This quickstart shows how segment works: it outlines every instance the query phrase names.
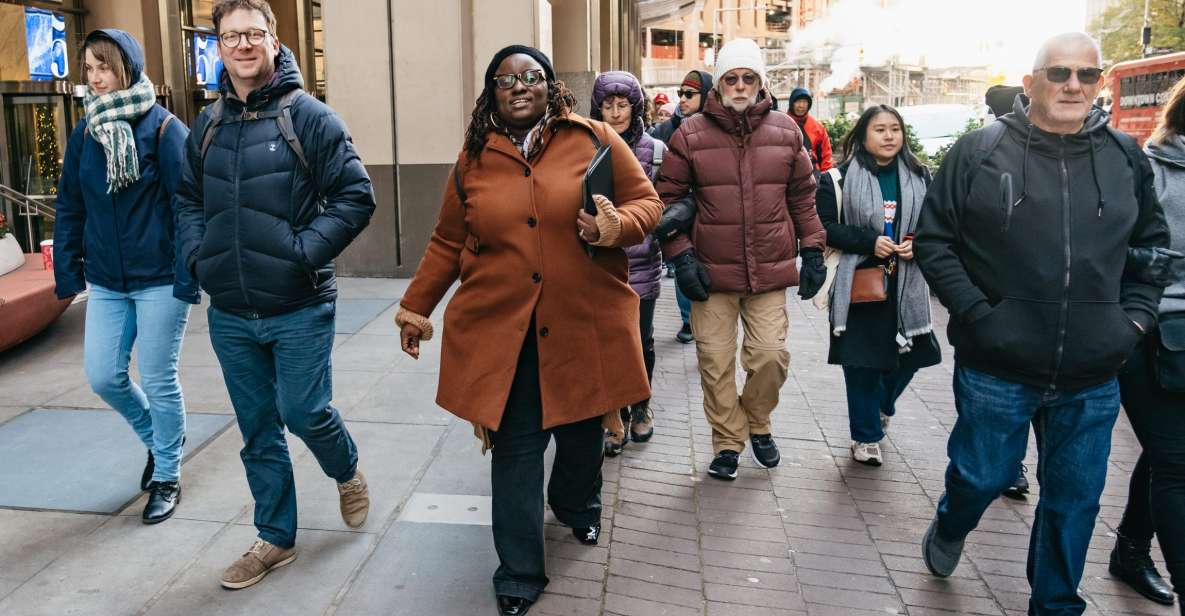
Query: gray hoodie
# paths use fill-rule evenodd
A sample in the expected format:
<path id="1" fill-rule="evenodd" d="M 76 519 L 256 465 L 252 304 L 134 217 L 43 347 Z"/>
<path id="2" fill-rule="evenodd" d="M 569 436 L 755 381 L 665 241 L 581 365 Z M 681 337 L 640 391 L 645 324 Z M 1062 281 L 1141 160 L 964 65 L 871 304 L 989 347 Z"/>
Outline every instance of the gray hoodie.
<path id="1" fill-rule="evenodd" d="M 1171 238 L 1171 248 L 1178 251 L 1185 251 L 1185 137 L 1174 136 L 1159 144 L 1148 143 L 1145 148 L 1155 174 L 1155 190 L 1170 228 Z M 1185 312 L 1185 260 L 1176 260 L 1175 265 L 1175 282 L 1165 290 L 1159 305 L 1160 314 Z"/>

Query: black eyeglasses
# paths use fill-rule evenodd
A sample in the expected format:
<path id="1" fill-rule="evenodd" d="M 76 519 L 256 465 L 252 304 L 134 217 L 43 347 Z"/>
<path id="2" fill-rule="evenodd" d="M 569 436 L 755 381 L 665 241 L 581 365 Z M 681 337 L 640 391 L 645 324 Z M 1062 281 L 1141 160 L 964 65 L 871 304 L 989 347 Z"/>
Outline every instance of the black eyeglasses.
<path id="1" fill-rule="evenodd" d="M 1100 79 L 1102 75 L 1102 69 L 1096 67 L 1080 68 L 1075 71 L 1069 67 L 1059 66 L 1052 66 L 1039 69 L 1036 72 L 1044 71 L 1048 80 L 1053 83 L 1066 83 L 1070 78 L 1071 74 L 1076 72 L 1078 81 L 1083 84 L 1088 85 L 1096 84 Z"/>
<path id="2" fill-rule="evenodd" d="M 514 87 L 516 81 L 521 81 L 524 86 L 531 87 L 545 80 L 545 76 L 544 71 L 537 69 L 529 69 L 518 74 L 513 74 L 495 75 L 494 82 L 499 89 L 510 89 Z"/>
<path id="3" fill-rule="evenodd" d="M 677 95 L 682 98 L 691 99 L 700 94 L 700 92 L 695 90 L 686 89 L 682 89 L 677 91 Z"/>
<path id="4" fill-rule="evenodd" d="M 262 44 L 270 33 L 264 30 L 253 29 L 245 32 L 231 31 L 224 32 L 219 35 L 219 40 L 223 46 L 231 49 L 239 47 L 244 37 L 251 46 L 257 46 Z"/>
<path id="5" fill-rule="evenodd" d="M 722 78 L 723 83 L 731 87 L 736 85 L 738 81 L 743 81 L 744 84 L 748 86 L 753 85 L 757 82 L 757 75 L 751 73 L 747 73 L 741 76 L 734 74 L 727 75 Z"/>

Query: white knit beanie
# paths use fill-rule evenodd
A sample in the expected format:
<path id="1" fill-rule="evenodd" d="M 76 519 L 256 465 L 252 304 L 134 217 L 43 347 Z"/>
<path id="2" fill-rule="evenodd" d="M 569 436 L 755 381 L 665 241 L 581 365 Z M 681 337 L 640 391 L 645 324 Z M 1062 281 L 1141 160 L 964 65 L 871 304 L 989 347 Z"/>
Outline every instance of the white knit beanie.
<path id="1" fill-rule="evenodd" d="M 730 71 L 740 68 L 750 69 L 760 77 L 762 88 L 767 84 L 766 69 L 762 51 L 752 39 L 740 38 L 728 42 L 720 50 L 716 59 L 713 76 L 714 82 L 718 89 L 722 77 Z"/>

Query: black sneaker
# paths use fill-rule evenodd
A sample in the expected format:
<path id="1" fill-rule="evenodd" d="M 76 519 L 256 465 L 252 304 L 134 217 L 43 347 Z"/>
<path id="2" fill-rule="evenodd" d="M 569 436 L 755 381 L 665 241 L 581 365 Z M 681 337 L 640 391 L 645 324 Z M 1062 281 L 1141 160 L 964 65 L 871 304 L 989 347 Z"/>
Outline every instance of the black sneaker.
<path id="1" fill-rule="evenodd" d="M 685 323 L 677 334 L 676 338 L 679 343 L 688 344 L 696 340 L 689 324 Z"/>
<path id="2" fill-rule="evenodd" d="M 572 527 L 573 536 L 583 545 L 597 545 L 601 531 L 601 523 L 588 527 Z"/>
<path id="3" fill-rule="evenodd" d="M 754 433 L 750 438 L 751 444 L 751 451 L 753 458 L 758 465 L 764 468 L 773 468 L 779 465 L 780 459 L 780 453 L 775 442 L 770 434 L 759 435 Z"/>
<path id="4" fill-rule="evenodd" d="M 734 480 L 737 476 L 739 452 L 731 450 L 721 450 L 717 455 L 710 465 L 707 473 L 714 478 L 725 480 Z"/>
<path id="5" fill-rule="evenodd" d="M 1025 475 L 1028 467 L 1021 463 L 1017 478 L 1013 485 L 1007 488 L 1003 491 L 1002 495 L 1013 499 L 1024 500 L 1030 491 L 1030 485 Z"/>

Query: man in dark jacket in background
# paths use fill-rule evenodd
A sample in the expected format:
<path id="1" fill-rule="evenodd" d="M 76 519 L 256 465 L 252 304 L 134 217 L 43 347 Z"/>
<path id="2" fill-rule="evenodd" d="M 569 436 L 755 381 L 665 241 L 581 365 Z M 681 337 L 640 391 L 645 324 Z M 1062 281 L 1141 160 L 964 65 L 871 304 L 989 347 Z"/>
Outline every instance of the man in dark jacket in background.
<path id="1" fill-rule="evenodd" d="M 808 113 L 813 105 L 813 99 L 809 91 L 805 88 L 799 87 L 792 91 L 787 112 L 797 123 L 806 138 L 804 143 L 817 172 L 825 172 L 832 168 L 833 164 L 832 155 L 832 145 L 825 127 L 815 118 Z"/>
<path id="2" fill-rule="evenodd" d="M 365 228 L 376 206 L 371 183 L 343 122 L 326 106 L 302 91 L 303 81 L 291 52 L 277 41 L 275 18 L 266 0 L 221 0 L 212 11 L 225 69 L 221 82 L 221 99 L 202 112 L 187 143 L 188 160 L 177 195 L 178 256 L 210 296 L 209 329 L 245 444 L 241 456 L 255 503 L 254 521 L 259 535 L 251 549 L 225 571 L 221 581 L 226 588 L 245 588 L 296 557 L 297 503 L 292 469 L 283 427 L 304 441 L 326 474 L 337 482 L 343 521 L 353 529 L 363 525 L 369 508 L 369 495 L 354 442 L 333 405 L 330 360 L 334 336 L 336 287 L 331 261 Z"/>
<path id="3" fill-rule="evenodd" d="M 693 302 L 692 315 L 707 419 L 712 428 L 715 457 L 708 470 L 710 477 L 735 480 L 739 456 L 748 439 L 755 462 L 768 469 L 778 465 L 781 455 L 772 437 L 770 418 L 788 373 L 786 289 L 798 285 L 800 297 L 810 298 L 818 291 L 826 275 L 821 254 L 826 236 L 814 206 L 816 182 L 797 126 L 784 114 L 771 112 L 763 55 L 753 40 L 736 38 L 721 49 L 716 65 L 716 87 L 707 93 L 704 112 L 684 121 L 674 134 L 660 172 L 658 190 L 666 205 L 694 194 L 698 207 L 692 234 L 678 234 L 663 245 L 664 254 L 677 265 L 677 284 Z M 738 397 L 735 374 L 738 318 L 745 324 L 741 364 L 747 375 L 743 391 Z M 801 278 L 794 262 L 801 250 L 803 261 Z"/>
<path id="4" fill-rule="evenodd" d="M 1120 406 L 1116 374 L 1142 335 L 1155 323 L 1161 288 L 1122 276 L 1129 247 L 1168 246 L 1168 230 L 1153 188 L 1151 167 L 1130 138 L 1109 129 L 1106 114 L 1091 104 L 1103 84 L 1099 47 L 1086 34 L 1072 32 L 1049 39 L 1038 52 L 1032 73 L 1023 80 L 1032 103 L 1026 108 L 1017 102 L 1012 113 L 957 141 L 927 194 L 915 243 L 915 253 L 928 282 L 951 314 L 947 333 L 956 353 L 954 388 L 958 417 L 949 440 L 945 493 L 923 541 L 923 556 L 928 569 L 937 576 L 949 576 L 958 564 L 964 541 L 992 501 L 1013 482 L 1027 446 L 1030 421 L 1037 432 L 1041 491 L 1029 549 L 1030 614 L 1082 614 L 1086 604 L 1077 594 L 1105 480 L 1112 430 Z"/>
<path id="5" fill-rule="evenodd" d="M 711 74 L 705 71 L 692 70 L 684 78 L 677 93 L 679 98 L 676 113 L 669 119 L 651 128 L 649 135 L 665 143 L 669 143 L 671 137 L 681 124 L 683 120 L 703 111 L 706 99 L 705 95 L 713 87 L 713 79 Z"/>

